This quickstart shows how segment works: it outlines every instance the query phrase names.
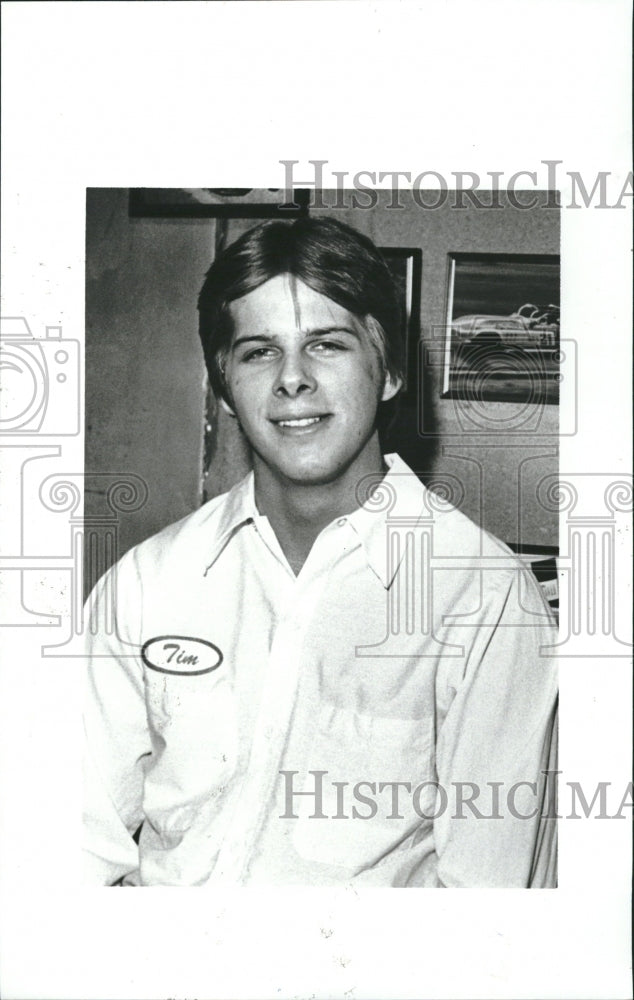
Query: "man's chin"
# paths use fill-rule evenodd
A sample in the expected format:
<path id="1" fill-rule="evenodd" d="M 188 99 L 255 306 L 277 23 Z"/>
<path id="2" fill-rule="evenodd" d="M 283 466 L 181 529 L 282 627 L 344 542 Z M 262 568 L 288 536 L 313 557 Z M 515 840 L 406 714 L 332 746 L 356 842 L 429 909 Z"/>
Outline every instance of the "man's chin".
<path id="1" fill-rule="evenodd" d="M 291 487 L 317 487 L 331 485 L 337 481 L 345 471 L 346 464 L 326 461 L 315 456 L 311 459 L 275 464 L 261 459 L 263 465 L 274 478 L 283 485 Z"/>
<path id="2" fill-rule="evenodd" d="M 283 486 L 290 487 L 317 488 L 335 485 L 353 468 L 364 448 L 353 451 L 346 449 L 320 451 L 314 447 L 309 454 L 307 449 L 298 449 L 286 455 L 280 448 L 275 456 L 254 451 L 254 459 L 260 467 L 261 474 L 267 478 L 271 476 Z M 381 467 L 379 446 L 377 442 L 378 458 L 376 462 L 377 470 Z M 366 462 L 360 472 L 361 476 L 365 469 Z"/>
<path id="3" fill-rule="evenodd" d="M 292 469 L 284 470 L 283 475 L 290 485 L 296 486 L 315 487 L 331 485 L 341 476 L 342 470 L 341 468 L 316 464 L 304 467 L 295 467 Z"/>

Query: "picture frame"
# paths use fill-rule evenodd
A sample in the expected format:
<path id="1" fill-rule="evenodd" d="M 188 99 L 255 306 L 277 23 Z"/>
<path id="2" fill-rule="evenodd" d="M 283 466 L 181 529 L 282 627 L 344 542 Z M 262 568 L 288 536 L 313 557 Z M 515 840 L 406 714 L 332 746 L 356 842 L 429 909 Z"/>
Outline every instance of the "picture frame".
<path id="1" fill-rule="evenodd" d="M 226 188 L 190 189 L 174 188 L 131 188 L 129 192 L 129 218 L 229 219 L 278 219 L 307 217 L 310 197 L 310 189 L 294 189 L 291 203 L 286 202 L 286 189 L 248 189 Z"/>
<path id="2" fill-rule="evenodd" d="M 420 319 L 422 272 L 422 252 L 421 248 L 403 247 L 378 247 L 386 263 L 394 281 L 398 294 L 401 311 L 402 337 L 405 348 L 405 384 L 401 394 L 404 399 L 416 399 L 418 372 L 418 347 L 420 336 Z"/>
<path id="3" fill-rule="evenodd" d="M 450 253 L 448 263 L 447 298 L 442 397 L 467 400 L 555 404 L 559 403 L 560 363 L 560 260 L 559 255 Z"/>

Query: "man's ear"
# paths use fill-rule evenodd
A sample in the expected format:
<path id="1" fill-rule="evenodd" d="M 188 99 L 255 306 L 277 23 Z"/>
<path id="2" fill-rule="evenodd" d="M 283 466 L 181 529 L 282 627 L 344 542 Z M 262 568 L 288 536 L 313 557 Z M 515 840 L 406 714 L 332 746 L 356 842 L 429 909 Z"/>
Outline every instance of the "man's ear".
<path id="1" fill-rule="evenodd" d="M 235 418 L 236 414 L 227 401 L 221 395 L 220 400 L 220 405 L 230 417 Z"/>
<path id="2" fill-rule="evenodd" d="M 385 402 L 393 398 L 400 390 L 403 384 L 403 379 L 399 376 L 393 376 L 388 372 L 385 376 L 385 380 L 382 394 L 381 401 Z"/>

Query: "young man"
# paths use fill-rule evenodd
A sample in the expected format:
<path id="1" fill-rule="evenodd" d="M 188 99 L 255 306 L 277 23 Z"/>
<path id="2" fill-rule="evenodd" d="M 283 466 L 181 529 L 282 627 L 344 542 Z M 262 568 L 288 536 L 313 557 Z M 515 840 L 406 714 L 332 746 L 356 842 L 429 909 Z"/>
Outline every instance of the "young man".
<path id="1" fill-rule="evenodd" d="M 553 886 L 555 882 L 555 822 L 548 818 L 548 770 L 553 768 L 556 683 L 547 647 L 554 642 L 551 621 L 536 584 L 503 546 L 422 485 L 397 455 L 382 457 L 376 424 L 403 384 L 398 308 L 388 270 L 371 241 L 334 220 L 263 224 L 246 234 L 216 260 L 206 278 L 199 301 L 201 339 L 212 385 L 252 446 L 253 472 L 232 490 L 129 552 L 100 582 L 88 603 L 92 617 L 87 704 L 86 858 L 89 883 L 151 885 L 272 884 L 414 886 Z"/>

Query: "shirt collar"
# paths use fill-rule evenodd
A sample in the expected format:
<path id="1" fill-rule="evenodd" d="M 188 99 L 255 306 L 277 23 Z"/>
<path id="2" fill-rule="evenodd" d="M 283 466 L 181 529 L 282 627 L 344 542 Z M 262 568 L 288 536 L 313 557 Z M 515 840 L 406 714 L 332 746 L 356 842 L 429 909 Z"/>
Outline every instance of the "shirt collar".
<path id="1" fill-rule="evenodd" d="M 260 517 L 256 507 L 254 495 L 254 476 L 252 470 L 247 476 L 233 487 L 227 495 L 221 511 L 220 518 L 215 540 L 210 550 L 206 552 L 206 574 L 225 547 L 238 530 L 243 526 L 250 523 L 255 523 Z"/>
<path id="2" fill-rule="evenodd" d="M 405 554 L 404 546 L 400 546 L 400 553 L 396 557 L 390 550 L 389 524 L 405 523 L 410 530 L 415 526 L 421 517 L 429 517 L 425 487 L 405 462 L 396 453 L 383 456 L 389 471 L 384 475 L 373 475 L 362 481 L 359 488 L 360 507 L 348 516 L 348 521 L 363 546 L 368 564 L 387 590 L 390 586 Z"/>
<path id="3" fill-rule="evenodd" d="M 404 554 L 403 546 L 397 559 L 390 553 L 389 522 L 405 519 L 409 528 L 413 527 L 420 516 L 430 516 L 425 502 L 426 490 L 415 474 L 397 454 L 383 456 L 389 471 L 385 475 L 371 474 L 360 482 L 356 495 L 360 506 L 345 518 L 362 545 L 368 564 L 386 589 L 390 587 Z M 241 527 L 250 523 L 255 524 L 264 517 L 257 510 L 254 493 L 254 476 L 252 471 L 230 490 L 223 505 L 216 538 L 212 547 L 206 554 L 206 573 L 225 547 Z"/>

